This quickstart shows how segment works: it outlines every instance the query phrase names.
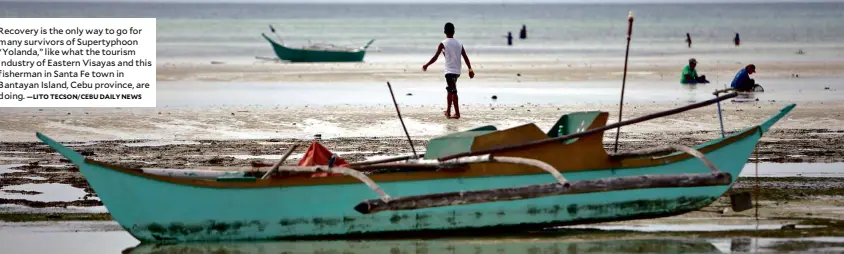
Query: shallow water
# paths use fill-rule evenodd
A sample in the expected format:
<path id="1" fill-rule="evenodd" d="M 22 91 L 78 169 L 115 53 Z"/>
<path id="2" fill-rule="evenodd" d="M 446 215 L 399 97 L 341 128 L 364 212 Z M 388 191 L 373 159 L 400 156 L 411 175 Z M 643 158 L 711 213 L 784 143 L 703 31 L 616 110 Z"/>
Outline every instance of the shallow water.
<path id="1" fill-rule="evenodd" d="M 199 145 L 200 143 L 199 142 L 183 140 L 152 140 L 154 141 L 149 141 L 133 143 L 128 143 L 124 144 L 125 146 L 132 147 L 154 147 L 158 146 L 179 145 Z"/>
<path id="2" fill-rule="evenodd" d="M 559 227 L 562 229 L 589 229 L 612 230 L 626 230 L 644 232 L 706 232 L 719 231 L 742 230 L 778 230 L 785 224 L 742 224 L 734 225 L 712 224 L 643 224 L 641 225 L 593 225 L 571 226 Z M 796 225 L 796 228 L 801 229 L 805 229 L 817 227 L 818 226 L 802 225 Z"/>
<path id="3" fill-rule="evenodd" d="M 2 174 L 17 172 L 24 172 L 21 170 L 12 169 L 12 168 L 21 166 L 24 164 L 10 164 L 8 165 L 0 165 L 0 176 L 4 175 Z"/>
<path id="4" fill-rule="evenodd" d="M 758 177 L 795 177 L 799 176 L 804 177 L 844 177 L 844 163 L 758 163 Z M 753 177 L 757 175 L 755 163 L 747 163 L 740 174 L 740 177 Z"/>
<path id="5" fill-rule="evenodd" d="M 0 243 L 8 253 L 26 254 L 31 253 L 165 253 L 474 253 L 659 253 L 717 253 L 770 251 L 784 246 L 811 243 L 817 247 L 813 250 L 830 251 L 844 243 L 844 238 L 833 237 L 780 239 L 776 238 L 686 238 L 680 237 L 666 238 L 642 237 L 618 239 L 604 239 L 579 236 L 575 238 L 534 236 L 528 235 L 509 237 L 450 238 L 424 240 L 300 241 L 227 242 L 209 243 L 190 243 L 159 245 L 151 244 L 142 244 L 120 228 L 116 222 L 36 222 L 34 223 L 0 223 Z M 804 248 L 800 251 L 812 250 Z"/>
<path id="6" fill-rule="evenodd" d="M 107 213 L 108 211 L 105 206 L 81 207 L 76 206 L 58 207 L 53 207 L 35 208 L 27 206 L 22 205 L 8 204 L 0 204 L 0 213 Z"/>
<path id="7" fill-rule="evenodd" d="M 81 199 L 87 194 L 83 189 L 74 187 L 68 184 L 50 183 L 45 183 L 41 184 L 28 184 L 8 186 L 1 189 L 4 192 L 0 192 L 0 198 L 11 199 L 23 199 L 35 201 L 52 202 L 73 201 Z M 36 191 L 42 193 L 40 194 L 31 195 L 5 192 L 6 190 L 29 191 Z"/>
<path id="8" fill-rule="evenodd" d="M 124 3 L 116 2 L 80 3 L 76 1 L 52 1 L 61 3 L 41 3 L 32 1 L 2 2 L 0 17 L 56 18 L 63 17 L 138 17 L 157 18 L 157 54 L 159 60 L 178 62 L 196 59 L 230 61 L 251 61 L 256 56 L 272 56 L 272 50 L 260 33 L 270 33 L 269 25 L 273 25 L 278 34 L 288 45 L 299 46 L 311 41 L 358 47 L 372 38 L 376 39 L 371 52 L 367 54 L 367 61 L 424 61 L 430 57 L 438 42 L 443 39 L 442 28 L 445 19 L 455 23 L 457 37 L 463 42 L 474 60 L 475 54 L 503 54 L 510 61 L 531 55 L 571 58 L 624 55 L 627 12 L 632 10 L 636 18 L 630 58 L 649 56 L 674 56 L 681 60 L 693 54 L 700 59 L 707 59 L 716 53 L 741 59 L 797 57 L 793 53 L 800 47 L 808 53 L 799 57 L 828 58 L 840 57 L 835 49 L 844 39 L 842 11 L 844 6 L 838 3 L 751 3 L 692 4 L 680 3 L 636 5 L 624 4 L 516 4 L 520 1 L 507 0 L 489 4 L 429 4 L 246 4 L 192 4 Z M 528 25 L 528 40 L 514 39 L 514 46 L 507 46 L 504 36 L 510 31 L 516 37 L 522 24 Z M 742 47 L 733 46 L 732 40 L 735 33 L 741 33 Z M 694 42 L 692 49 L 684 43 L 685 33 L 690 33 Z M 688 10 L 694 10 L 695 15 L 688 15 Z"/>
<path id="9" fill-rule="evenodd" d="M 271 107 L 337 105 L 392 105 L 392 100 L 384 82 L 298 82 L 248 83 L 212 82 L 197 83 L 185 82 L 158 82 L 157 107 L 196 107 L 251 106 Z M 517 105 L 526 103 L 564 105 L 591 104 L 616 104 L 620 95 L 620 81 L 548 82 L 515 83 L 473 82 L 466 81 L 458 84 L 461 104 Z M 769 79 L 764 84 L 765 92 L 753 96 L 761 102 L 834 101 L 844 97 L 844 84 L 839 79 L 827 78 Z M 723 85 L 709 84 L 692 87 L 679 85 L 673 81 L 627 81 L 625 92 L 625 104 L 692 103 L 714 98 L 712 91 L 724 88 Z M 444 102 L 445 88 L 441 82 L 398 82 L 390 82 L 398 103 L 404 105 L 438 105 Z M 312 123 L 314 127 L 328 128 L 318 123 Z M 833 90 L 824 90 L 828 85 Z M 185 98 L 184 93 L 193 95 Z M 497 96 L 496 100 L 491 99 L 493 95 Z"/>

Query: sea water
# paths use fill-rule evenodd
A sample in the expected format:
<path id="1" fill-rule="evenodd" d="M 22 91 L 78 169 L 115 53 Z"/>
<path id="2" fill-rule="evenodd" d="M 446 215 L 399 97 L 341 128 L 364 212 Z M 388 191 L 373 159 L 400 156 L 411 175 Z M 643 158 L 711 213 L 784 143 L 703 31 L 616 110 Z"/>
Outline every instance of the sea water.
<path id="1" fill-rule="evenodd" d="M 628 10 L 635 16 L 630 57 L 660 57 L 676 55 L 681 65 L 690 53 L 698 56 L 747 54 L 745 59 L 822 58 L 844 60 L 841 48 L 844 43 L 844 3 L 728 3 L 706 4 L 292 4 L 74 3 L 0 2 L 0 18 L 120 17 L 157 18 L 157 51 L 159 61 L 172 62 L 201 60 L 238 61 L 252 61 L 256 56 L 273 57 L 269 44 L 261 36 L 262 32 L 289 45 L 300 46 L 310 43 L 327 43 L 359 47 L 371 39 L 376 39 L 366 61 L 423 61 L 431 56 L 442 39 L 444 22 L 453 22 L 456 27 L 456 37 L 462 41 L 470 54 L 495 55 L 506 61 L 529 60 L 533 57 L 552 57 L 560 59 L 601 58 L 618 61 L 625 52 Z M 736 33 L 740 33 L 742 52 L 737 52 L 732 40 Z M 518 40 L 518 34 L 523 24 L 527 26 L 527 40 Z M 509 31 L 514 34 L 514 46 L 507 46 L 505 37 Z M 690 33 L 693 42 L 689 49 L 685 42 L 685 33 Z M 801 49 L 807 53 L 803 56 L 793 53 Z M 275 28 L 278 36 L 270 32 L 269 24 Z"/>

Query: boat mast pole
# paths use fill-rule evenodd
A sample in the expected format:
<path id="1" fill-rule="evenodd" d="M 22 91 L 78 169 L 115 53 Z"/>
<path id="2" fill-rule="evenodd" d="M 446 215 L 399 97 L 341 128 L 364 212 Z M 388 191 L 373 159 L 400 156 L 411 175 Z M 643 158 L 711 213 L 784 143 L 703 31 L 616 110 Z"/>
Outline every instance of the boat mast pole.
<path id="1" fill-rule="evenodd" d="M 627 44 L 625 56 L 624 68 L 621 95 L 619 107 L 619 115 L 618 122 L 621 122 L 622 116 L 623 105 L 624 93 L 626 82 L 627 71 L 629 51 L 632 31 L 633 19 L 634 21 L 633 15 L 631 10 L 628 16 L 628 20 L 629 24 L 628 27 L 627 40 Z M 616 131 L 616 135 L 614 148 L 614 152 L 618 152 L 618 142 L 620 135 L 620 125 Z"/>
<path id="2" fill-rule="evenodd" d="M 419 158 L 416 152 L 411 139 L 401 116 L 400 111 L 395 98 L 393 91 L 389 82 L 386 83 L 388 87 L 397 112 L 398 117 L 401 123 L 413 153 L 414 157 L 415 158 Z"/>

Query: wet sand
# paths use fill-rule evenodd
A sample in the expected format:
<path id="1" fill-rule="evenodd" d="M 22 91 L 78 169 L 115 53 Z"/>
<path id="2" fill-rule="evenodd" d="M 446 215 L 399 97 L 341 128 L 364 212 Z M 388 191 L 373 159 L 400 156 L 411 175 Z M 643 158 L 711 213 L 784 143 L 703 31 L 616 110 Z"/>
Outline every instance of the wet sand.
<path id="1" fill-rule="evenodd" d="M 423 74 L 415 64 L 375 63 L 347 64 L 268 64 L 261 66 L 231 64 L 213 65 L 160 65 L 158 108 L 51 108 L 3 109 L 4 121 L 0 121 L 0 193 L 0 221 L 24 221 L 109 220 L 106 210 L 75 167 L 36 140 L 34 133 L 38 131 L 75 148 L 91 158 L 133 167 L 153 168 L 254 170 L 272 165 L 291 143 L 311 140 L 315 134 L 322 134 L 322 144 L 351 162 L 411 153 L 383 82 L 390 79 L 416 150 L 422 152 L 431 137 L 490 124 L 502 129 L 533 122 L 544 131 L 563 114 L 578 111 L 600 110 L 610 112 L 609 124 L 616 122 L 621 70 L 617 62 L 488 63 L 475 68 L 480 76 L 473 80 L 461 78 L 461 120 L 443 119 L 441 70 L 434 68 Z M 812 225 L 811 220 L 823 220 L 827 227 L 842 218 L 843 178 L 833 176 L 820 178 L 799 176 L 801 165 L 844 162 L 844 100 L 844 83 L 836 73 L 841 64 L 791 61 L 786 64 L 768 64 L 758 78 L 768 78 L 766 92 L 747 102 L 723 101 L 724 127 L 728 133 L 758 124 L 792 102 L 799 105 L 760 140 L 758 161 L 768 163 L 798 163 L 765 176 L 765 165 L 761 166 L 759 214 L 764 229 L 790 224 Z M 720 236 L 844 236 L 840 227 L 804 228 L 772 234 L 745 229 L 755 221 L 755 210 L 730 211 L 729 193 L 755 192 L 756 178 L 748 177 L 750 163 L 736 185 L 719 201 L 699 211 L 668 218 L 601 224 L 604 229 L 657 226 L 656 236 L 665 238 L 666 234 Z M 711 91 L 722 87 L 741 63 L 724 63 L 701 67 L 714 84 L 692 87 L 677 86 L 675 65 L 643 61 L 632 65 L 626 98 L 624 120 L 712 98 Z M 620 147 L 622 151 L 673 143 L 696 145 L 720 136 L 717 109 L 711 106 L 622 128 Z M 17 185 L 60 184 L 82 191 L 78 198 L 60 200 L 46 189 L 10 189 Z M 724 233 L 724 226 L 714 226 L 714 233 L 688 232 L 684 229 L 713 223 L 742 228 Z M 824 164 L 821 174 L 838 171 L 842 164 Z M 605 147 L 611 149 L 616 132 L 605 132 Z M 626 231 L 602 236 L 613 239 L 635 236 Z M 295 163 L 300 151 L 285 163 Z M 566 231 L 569 236 L 583 231 Z M 133 252 L 145 253 L 143 247 Z M 757 162 L 753 156 L 747 163 Z"/>
<path id="2" fill-rule="evenodd" d="M 420 68 L 431 55 L 419 55 L 387 60 L 373 58 L 361 63 L 282 63 L 256 59 L 217 63 L 190 61 L 161 60 L 157 67 L 157 80 L 162 81 L 237 81 L 241 82 L 262 81 L 382 81 L 386 80 L 427 81 L 440 81 L 443 76 L 442 58 L 425 72 Z M 757 66 L 758 73 L 754 75 L 757 79 L 789 78 L 796 74 L 801 77 L 842 77 L 838 71 L 844 67 L 844 58 L 839 50 L 829 55 L 783 55 L 768 58 L 749 55 L 740 57 L 730 54 L 720 54 L 702 53 L 698 55 L 689 54 L 681 56 L 633 57 L 629 58 L 628 81 L 642 80 L 655 81 L 665 80 L 679 82 L 681 72 L 689 57 L 696 57 L 698 61 L 698 73 L 719 84 L 728 83 L 738 70 L 751 63 Z M 615 57 L 569 57 L 553 55 L 492 55 L 470 55 L 477 81 L 506 81 L 511 82 L 614 80 L 622 80 L 623 56 Z M 469 80 L 465 66 L 461 81 Z"/>

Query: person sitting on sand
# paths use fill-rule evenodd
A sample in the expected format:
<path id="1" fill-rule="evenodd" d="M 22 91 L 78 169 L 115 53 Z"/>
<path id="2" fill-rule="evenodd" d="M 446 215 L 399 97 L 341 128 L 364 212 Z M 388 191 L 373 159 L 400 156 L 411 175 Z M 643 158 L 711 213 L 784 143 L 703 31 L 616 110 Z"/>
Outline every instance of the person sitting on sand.
<path id="1" fill-rule="evenodd" d="M 744 68 L 738 71 L 733 80 L 731 84 L 731 87 L 738 91 L 743 92 L 747 92 L 752 91 L 755 85 L 756 85 L 755 80 L 751 79 L 749 75 L 755 73 L 755 64 L 749 64 Z"/>
<path id="2" fill-rule="evenodd" d="M 705 75 L 699 77 L 695 69 L 697 62 L 695 58 L 691 58 L 688 65 L 684 67 L 681 79 L 681 83 L 687 84 L 710 83 L 706 79 Z"/>
<path id="3" fill-rule="evenodd" d="M 446 89 L 447 93 L 447 110 L 443 112 L 448 119 L 460 119 L 460 112 L 458 106 L 458 99 L 456 87 L 456 83 L 461 73 L 462 64 L 460 59 L 461 55 L 467 66 L 470 79 L 475 75 L 472 69 L 469 59 L 463 46 L 459 41 L 453 38 L 455 30 L 454 25 L 449 22 L 445 24 L 444 31 L 447 38 L 440 43 L 436 52 L 429 62 L 422 66 L 423 71 L 427 71 L 428 66 L 437 61 L 439 55 L 442 53 L 445 58 L 445 77 L 447 85 Z M 455 116 L 451 117 L 451 107 L 453 104 L 455 111 Z"/>

